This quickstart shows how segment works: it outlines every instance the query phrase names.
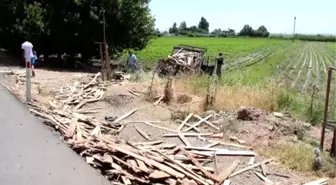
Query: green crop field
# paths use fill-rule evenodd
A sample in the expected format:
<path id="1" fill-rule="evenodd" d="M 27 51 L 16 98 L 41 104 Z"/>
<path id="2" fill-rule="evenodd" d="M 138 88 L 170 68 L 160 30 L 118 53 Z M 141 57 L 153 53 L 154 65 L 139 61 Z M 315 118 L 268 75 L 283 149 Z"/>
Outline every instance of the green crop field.
<path id="1" fill-rule="evenodd" d="M 336 59 L 335 55 L 336 43 L 330 43 L 298 41 L 293 42 L 288 40 L 249 38 L 204 38 L 182 37 L 162 37 L 151 40 L 146 48 L 135 53 L 142 65 L 148 67 L 153 65 L 158 59 L 166 57 L 169 55 L 173 47 L 182 44 L 208 48 L 205 55 L 213 57 L 221 51 L 225 56 L 226 60 L 223 83 L 230 82 L 250 84 L 257 83 L 269 77 L 276 79 L 282 82 L 291 81 L 290 87 L 297 90 L 304 91 L 313 84 L 322 87 L 325 81 L 327 68 L 330 66 L 336 66 Z"/>
<path id="2" fill-rule="evenodd" d="M 246 55 L 250 53 L 255 52 L 261 49 L 279 45 L 288 42 L 288 41 L 272 39 L 243 38 L 204 38 L 182 37 L 162 37 L 151 40 L 148 46 L 144 49 L 140 51 L 136 52 L 138 58 L 145 66 L 149 66 L 155 63 L 159 58 L 163 58 L 168 56 L 171 52 L 172 48 L 180 44 L 189 45 L 208 48 L 207 49 L 206 55 L 210 56 L 214 56 L 221 52 L 229 59 L 238 57 Z"/>

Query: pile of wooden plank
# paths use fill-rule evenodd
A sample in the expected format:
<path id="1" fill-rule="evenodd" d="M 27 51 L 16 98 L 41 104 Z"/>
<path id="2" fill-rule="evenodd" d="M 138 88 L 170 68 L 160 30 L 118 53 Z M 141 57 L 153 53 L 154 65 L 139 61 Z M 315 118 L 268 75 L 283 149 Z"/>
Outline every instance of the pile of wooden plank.
<path id="1" fill-rule="evenodd" d="M 211 160 L 212 154 L 217 151 L 220 156 L 220 151 L 226 153 L 229 151 L 212 149 L 197 153 L 196 151 L 205 149 L 177 146 L 174 144 L 165 144 L 160 141 L 153 141 L 138 143 L 133 143 L 116 139 L 113 135 L 119 132 L 123 127 L 119 122 L 123 119 L 132 114 L 134 110 L 118 118 L 113 123 L 106 123 L 100 122 L 91 117 L 74 112 L 70 109 L 64 111 L 55 108 L 52 104 L 47 108 L 38 105 L 30 104 L 30 111 L 44 120 L 44 122 L 53 126 L 62 133 L 66 142 L 78 153 L 85 158 L 87 163 L 101 170 L 104 175 L 116 184 L 173 184 L 185 182 L 192 182 L 195 184 L 211 185 L 223 182 L 234 171 L 239 162 L 236 162 L 226 170 L 217 176 L 213 174 L 214 170 L 208 167 L 203 167 L 202 161 Z M 240 154 L 245 155 L 254 156 L 253 151 L 248 154 Z M 238 154 L 235 151 L 234 155 Z"/>
<path id="2" fill-rule="evenodd" d="M 76 110 L 77 110 L 84 106 L 85 104 L 99 101 L 103 96 L 105 94 L 107 82 L 102 82 L 99 77 L 100 77 L 101 73 L 97 73 L 90 81 L 89 83 L 84 83 L 77 81 L 75 82 L 73 86 L 63 87 L 60 88 L 56 93 L 56 99 L 58 100 L 64 105 L 63 110 L 66 110 L 70 108 Z"/>
<path id="3" fill-rule="evenodd" d="M 172 56 L 168 56 L 167 58 L 159 59 L 157 65 L 157 69 L 159 76 L 167 76 L 186 75 L 191 74 L 199 70 L 201 64 L 201 60 L 198 56 L 194 55 L 190 55 L 187 53 L 177 53 Z"/>

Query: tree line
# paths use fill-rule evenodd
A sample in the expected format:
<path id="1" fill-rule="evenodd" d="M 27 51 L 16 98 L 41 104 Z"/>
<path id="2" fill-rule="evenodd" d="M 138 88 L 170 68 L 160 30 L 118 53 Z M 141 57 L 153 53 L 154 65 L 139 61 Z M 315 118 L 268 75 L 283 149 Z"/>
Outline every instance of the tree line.
<path id="1" fill-rule="evenodd" d="M 72 56 L 76 54 L 81 53 L 83 59 L 87 59 L 93 56 L 99 55 L 99 46 L 95 42 L 102 42 L 103 38 L 104 16 L 105 18 L 105 26 L 106 40 L 108 44 L 110 53 L 117 54 L 126 49 L 131 49 L 138 50 L 144 48 L 148 42 L 155 34 L 155 20 L 151 15 L 148 6 L 150 0 L 123 0 L 121 1 L 113 0 L 42 0 L 38 1 L 30 0 L 3 0 L 0 4 L 0 35 L 1 45 L 13 53 L 17 54 L 21 54 L 21 43 L 27 40 L 31 41 L 38 52 L 50 56 L 47 54 L 61 54 L 66 53 Z"/>
<path id="2" fill-rule="evenodd" d="M 285 35 L 279 34 L 277 35 L 271 35 L 270 38 L 278 39 L 282 39 L 293 40 L 293 39 L 297 40 L 308 41 L 325 42 L 336 42 L 336 36 L 328 35 L 323 35 L 319 34 L 315 35 L 311 35 L 295 34 L 294 38 L 292 35 Z"/>
<path id="3" fill-rule="evenodd" d="M 193 26 L 188 27 L 186 22 L 184 21 L 180 23 L 179 27 L 177 27 L 177 23 L 175 21 L 170 29 L 169 27 L 169 33 L 171 34 L 188 36 L 193 37 L 200 37 L 204 36 L 219 37 L 240 36 L 253 37 L 269 37 L 270 33 L 268 32 L 266 27 L 262 25 L 256 30 L 254 30 L 251 26 L 247 25 L 244 25 L 244 26 L 240 32 L 236 34 L 236 30 L 228 28 L 227 30 L 215 29 L 210 33 L 209 32 L 209 22 L 203 17 L 201 17 L 198 26 L 193 25 Z"/>

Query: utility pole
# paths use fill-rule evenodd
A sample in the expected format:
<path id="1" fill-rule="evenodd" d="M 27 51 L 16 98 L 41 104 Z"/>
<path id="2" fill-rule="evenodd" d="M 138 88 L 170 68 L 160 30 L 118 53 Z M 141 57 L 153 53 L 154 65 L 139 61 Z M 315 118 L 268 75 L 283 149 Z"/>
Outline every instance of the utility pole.
<path id="1" fill-rule="evenodd" d="M 294 16 L 294 22 L 293 31 L 292 42 L 294 42 L 295 38 L 295 34 L 296 20 L 296 16 Z"/>

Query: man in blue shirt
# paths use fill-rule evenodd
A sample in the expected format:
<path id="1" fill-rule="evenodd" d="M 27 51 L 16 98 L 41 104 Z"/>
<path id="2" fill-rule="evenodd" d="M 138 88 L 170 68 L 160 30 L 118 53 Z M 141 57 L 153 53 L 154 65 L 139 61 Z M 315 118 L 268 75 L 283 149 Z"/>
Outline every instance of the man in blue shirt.
<path id="1" fill-rule="evenodd" d="M 133 54 L 130 50 L 129 52 L 129 56 L 128 56 L 126 65 L 129 69 L 133 70 L 137 70 L 137 59 L 135 54 Z"/>

